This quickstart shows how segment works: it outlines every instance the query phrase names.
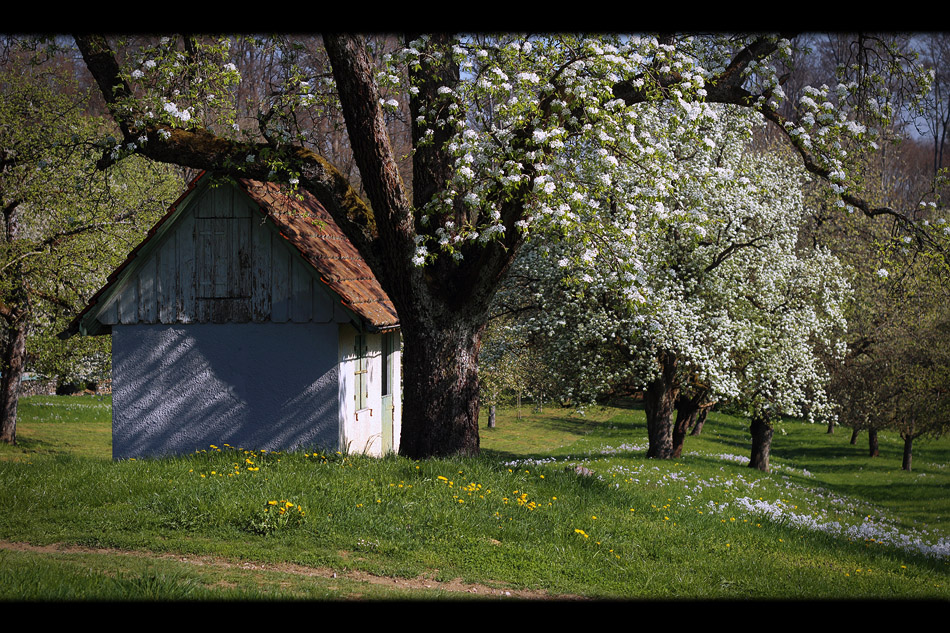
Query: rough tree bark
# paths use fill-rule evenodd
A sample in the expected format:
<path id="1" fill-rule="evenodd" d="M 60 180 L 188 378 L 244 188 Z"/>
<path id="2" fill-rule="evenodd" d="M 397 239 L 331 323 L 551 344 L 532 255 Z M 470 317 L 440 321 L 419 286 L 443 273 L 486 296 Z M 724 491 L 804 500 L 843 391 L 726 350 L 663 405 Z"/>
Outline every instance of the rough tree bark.
<path id="1" fill-rule="evenodd" d="M 860 431 L 858 428 L 853 428 L 850 440 L 850 444 L 852 445 L 856 445 L 858 436 Z"/>
<path id="2" fill-rule="evenodd" d="M 673 413 L 679 390 L 676 381 L 677 358 L 672 354 L 663 351 L 657 358 L 660 369 L 659 375 L 647 385 L 644 395 L 644 408 L 646 413 L 649 445 L 647 454 L 647 458 L 669 459 L 673 457 L 672 425 Z"/>
<path id="3" fill-rule="evenodd" d="M 692 436 L 699 436 L 701 433 L 709 411 L 712 406 L 712 405 L 702 407 L 696 418 L 696 421 L 690 434 Z"/>
<path id="4" fill-rule="evenodd" d="M 879 449 L 878 434 L 877 430 L 873 428 L 868 428 L 869 450 L 869 456 L 873 458 L 879 456 Z"/>
<path id="5" fill-rule="evenodd" d="M 774 431 L 770 420 L 755 414 L 751 419 L 750 427 L 750 431 L 752 438 L 752 447 L 749 467 L 758 469 L 765 472 L 770 472 L 770 467 L 769 463 L 772 438 Z"/>
<path id="6" fill-rule="evenodd" d="M 16 444 L 16 428 L 19 390 L 24 370 L 24 363 L 26 355 L 26 339 L 28 324 L 24 314 L 15 311 L 12 321 L 7 328 L 6 338 L 0 370 L 2 374 L 0 381 L 0 441 L 12 444 Z"/>
<path id="7" fill-rule="evenodd" d="M 676 402 L 676 417 L 672 432 L 672 458 L 678 458 L 681 456 L 687 433 L 690 427 L 695 425 L 698 415 L 702 408 L 701 403 L 705 398 L 707 393 L 705 389 L 698 389 L 696 393 L 689 397 L 680 396 Z"/>
<path id="8" fill-rule="evenodd" d="M 901 436 L 904 441 L 902 461 L 902 469 L 908 471 L 912 471 L 912 447 L 915 436 L 914 432 L 915 424 L 913 420 L 909 422 L 909 427 L 901 432 Z"/>
<path id="9" fill-rule="evenodd" d="M 21 283 L 15 281 L 21 279 L 19 262 L 6 272 L 15 283 L 5 300 L 0 300 L 0 316 L 6 327 L 6 335 L 2 358 L 0 358 L 0 440 L 9 444 L 16 444 L 16 429 L 19 391 L 25 366 L 26 352 L 26 339 L 29 326 L 29 304 L 27 295 Z M 3 208 L 3 220 L 4 240 L 8 245 L 19 238 L 18 204 L 13 202 Z"/>

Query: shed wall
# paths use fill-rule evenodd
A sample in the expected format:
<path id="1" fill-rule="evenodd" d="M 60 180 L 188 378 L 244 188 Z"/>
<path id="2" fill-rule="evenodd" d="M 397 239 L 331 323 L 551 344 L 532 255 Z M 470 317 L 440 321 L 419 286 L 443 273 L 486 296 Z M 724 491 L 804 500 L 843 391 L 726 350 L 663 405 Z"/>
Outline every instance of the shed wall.
<path id="1" fill-rule="evenodd" d="M 339 352 L 340 362 L 339 385 L 339 423 L 342 430 L 342 445 L 349 451 L 379 456 L 383 454 L 383 428 L 384 414 L 381 387 L 384 368 L 382 348 L 383 335 L 379 333 L 365 333 L 362 363 L 356 349 L 357 330 L 348 324 L 340 324 L 339 329 Z M 393 354 L 392 383 L 391 389 L 393 413 L 391 417 L 393 442 L 392 451 L 398 453 L 401 428 L 401 399 L 400 353 L 398 344 Z M 356 371 L 364 371 L 365 379 L 362 383 L 365 395 L 362 399 L 357 398 L 356 389 L 360 382 L 356 378 Z"/>
<path id="2" fill-rule="evenodd" d="M 336 323 L 247 323 L 239 324 L 113 325 L 113 459 L 188 453 L 224 444 L 251 449 L 283 450 L 316 445 L 329 449 L 340 446 L 339 412 L 338 327 Z"/>

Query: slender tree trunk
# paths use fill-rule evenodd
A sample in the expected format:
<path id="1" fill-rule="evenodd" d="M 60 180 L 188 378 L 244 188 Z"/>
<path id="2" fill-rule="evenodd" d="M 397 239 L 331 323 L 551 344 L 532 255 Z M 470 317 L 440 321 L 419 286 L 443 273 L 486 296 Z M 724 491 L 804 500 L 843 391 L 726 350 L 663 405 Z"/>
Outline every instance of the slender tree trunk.
<path id="1" fill-rule="evenodd" d="M 869 449 L 869 456 L 873 458 L 879 456 L 879 451 L 878 434 L 877 429 L 871 428 L 868 429 Z"/>
<path id="2" fill-rule="evenodd" d="M 649 444 L 647 455 L 648 458 L 669 459 L 673 457 L 672 422 L 674 408 L 678 393 L 675 381 L 676 367 L 676 358 L 664 352 L 658 358 L 660 365 L 660 375 L 648 384 L 644 394 L 644 405 L 647 421 Z"/>
<path id="3" fill-rule="evenodd" d="M 22 278 L 22 269 L 19 262 L 4 272 L 5 278 L 12 280 L 12 285 L 0 299 L 0 313 L 7 329 L 3 355 L 0 359 L 0 417 L 0 440 L 9 444 L 16 444 L 16 428 L 19 391 L 25 364 L 26 352 L 26 339 L 29 326 L 29 302 Z M 2 209 L 4 240 L 9 245 L 20 238 L 19 205 L 11 202 Z"/>
<path id="4" fill-rule="evenodd" d="M 912 471 L 912 448 L 914 437 L 912 430 L 911 433 L 901 435 L 904 441 L 902 464 L 902 469 L 908 471 Z"/>
<path id="5" fill-rule="evenodd" d="M 750 431 L 752 438 L 752 447 L 749 467 L 758 469 L 765 472 L 770 472 L 769 460 L 773 433 L 773 427 L 767 420 L 759 417 L 753 417 L 750 424 Z"/>
<path id="6" fill-rule="evenodd" d="M 697 416 L 696 421 L 694 425 L 690 434 L 692 436 L 699 436 L 701 433 L 710 407 L 702 407 Z"/>
<path id="7" fill-rule="evenodd" d="M 700 402 L 705 398 L 706 390 L 701 390 L 691 397 L 686 397 L 680 396 L 676 402 L 676 416 L 672 434 L 672 445 L 673 451 L 672 456 L 678 459 L 681 455 L 688 429 L 695 424 L 700 408 Z"/>
<path id="8" fill-rule="evenodd" d="M 0 381 L 0 440 L 9 444 L 16 444 L 16 427 L 19 390 L 24 370 L 26 351 L 27 319 L 20 315 L 8 329 L 7 339 L 3 352 L 2 363 L 0 367 L 2 374 Z"/>
<path id="9" fill-rule="evenodd" d="M 852 445 L 856 445 L 858 436 L 860 431 L 858 428 L 853 428 L 850 440 L 850 444 Z"/>
<path id="10" fill-rule="evenodd" d="M 830 421 L 829 419 L 827 430 L 827 434 L 834 434 L 835 422 L 832 418 Z"/>
<path id="11" fill-rule="evenodd" d="M 489 409 L 488 428 L 495 428 L 496 424 L 496 405 L 492 404 Z"/>

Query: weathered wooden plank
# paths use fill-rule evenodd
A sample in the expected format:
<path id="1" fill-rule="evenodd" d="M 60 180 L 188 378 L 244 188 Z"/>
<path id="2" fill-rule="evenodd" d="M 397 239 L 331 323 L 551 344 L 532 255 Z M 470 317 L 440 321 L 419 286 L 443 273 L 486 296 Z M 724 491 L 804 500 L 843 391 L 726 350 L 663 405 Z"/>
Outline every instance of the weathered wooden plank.
<path id="1" fill-rule="evenodd" d="M 113 298 L 106 306 L 104 310 L 98 315 L 97 320 L 106 325 L 113 325 L 119 322 L 118 317 L 118 302 L 117 298 Z"/>
<path id="2" fill-rule="evenodd" d="M 289 250 L 282 243 L 273 243 L 271 250 L 272 273 L 271 286 L 271 321 L 280 323 L 289 321 L 290 316 L 291 272 L 291 259 Z M 280 239 L 276 237 L 275 242 Z"/>
<path id="3" fill-rule="evenodd" d="M 120 292 L 118 304 L 118 312 L 119 322 L 123 324 L 134 324 L 138 322 L 138 285 L 133 278 Z"/>
<path id="4" fill-rule="evenodd" d="M 252 219 L 253 256 L 252 261 L 252 278 L 250 290 L 252 319 L 256 322 L 264 322 L 270 318 L 271 309 L 272 277 L 271 246 L 273 232 L 264 224 L 263 219 L 259 216 Z"/>
<path id="5" fill-rule="evenodd" d="M 292 257 L 291 273 L 292 271 L 291 318 L 292 322 L 307 322 L 311 320 L 312 312 L 312 275 L 307 271 L 299 257 Z"/>
<path id="6" fill-rule="evenodd" d="M 234 188 L 230 186 L 218 186 L 211 189 L 213 196 L 213 200 L 212 217 L 224 219 L 233 217 L 233 202 Z"/>
<path id="7" fill-rule="evenodd" d="M 193 213 L 195 218 L 209 218 L 214 217 L 215 204 L 214 187 L 209 187 L 193 202 Z"/>
<path id="8" fill-rule="evenodd" d="M 210 221 L 212 236 L 211 252 L 209 260 L 212 268 L 212 282 L 213 288 L 211 296 L 215 298 L 224 298 L 229 296 L 230 280 L 229 272 L 232 267 L 234 242 L 231 238 L 231 222 L 226 219 L 216 219 Z"/>
<path id="9" fill-rule="evenodd" d="M 312 302 L 312 317 L 315 322 L 325 323 L 333 321 L 333 302 L 323 282 L 315 279 L 313 283 Z"/>
<path id="10" fill-rule="evenodd" d="M 239 192 L 234 191 L 232 200 L 233 200 L 232 218 L 250 218 L 254 216 L 256 212 L 252 202 Z"/>
<path id="11" fill-rule="evenodd" d="M 233 265 L 235 269 L 234 279 L 236 296 L 250 298 L 251 272 L 253 264 L 253 255 L 250 235 L 251 229 L 251 218 L 236 218 L 234 222 L 234 240 L 235 244 Z"/>
<path id="12" fill-rule="evenodd" d="M 139 321 L 145 323 L 153 324 L 157 322 L 157 298 L 156 294 L 157 258 L 157 253 L 152 253 L 144 262 L 137 274 L 137 279 L 139 287 L 138 298 L 138 303 Z"/>
<path id="13" fill-rule="evenodd" d="M 195 217 L 195 320 L 200 323 L 209 322 L 211 318 L 211 307 L 207 300 L 214 297 L 214 253 L 213 248 L 214 238 L 213 219 Z"/>
<path id="14" fill-rule="evenodd" d="M 346 323 L 350 321 L 350 315 L 339 301 L 334 302 L 333 309 L 333 318 L 334 322 L 341 323 Z"/>
<path id="15" fill-rule="evenodd" d="M 197 322 L 196 292 L 195 253 L 196 233 L 194 214 L 189 213 L 182 218 L 178 231 L 177 250 L 178 272 L 178 285 L 179 291 L 177 307 L 177 321 L 184 323 Z"/>
<path id="16" fill-rule="evenodd" d="M 174 323 L 177 317 L 176 310 L 178 286 L 176 269 L 177 245 L 177 233 L 172 231 L 166 238 L 158 252 L 158 272 L 157 276 L 158 294 L 158 315 L 161 323 Z"/>

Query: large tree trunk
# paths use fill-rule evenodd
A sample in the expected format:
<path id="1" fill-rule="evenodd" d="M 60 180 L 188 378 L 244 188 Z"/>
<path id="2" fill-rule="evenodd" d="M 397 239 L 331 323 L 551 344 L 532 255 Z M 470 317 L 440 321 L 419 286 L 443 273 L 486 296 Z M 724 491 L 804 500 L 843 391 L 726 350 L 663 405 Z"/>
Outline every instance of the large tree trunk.
<path id="1" fill-rule="evenodd" d="M 6 344 L 4 346 L 2 361 L 0 368 L 2 375 L 0 379 L 0 441 L 12 444 L 16 444 L 16 427 L 19 390 L 24 370 L 26 351 L 27 320 L 22 315 L 8 327 Z"/>
<path id="2" fill-rule="evenodd" d="M 873 428 L 868 428 L 869 450 L 869 456 L 873 458 L 879 456 L 879 451 L 878 434 L 877 430 Z"/>
<path id="3" fill-rule="evenodd" d="M 444 312 L 438 328 L 428 323 L 402 322 L 404 342 L 403 363 L 403 389 L 404 399 L 400 454 L 415 459 L 458 455 L 473 456 L 479 453 L 478 415 L 479 407 L 478 357 L 485 320 L 477 319 L 468 323 L 457 315 L 451 323 L 449 314 Z"/>
<path id="4" fill-rule="evenodd" d="M 769 460 L 773 433 L 773 427 L 766 419 L 755 416 L 751 420 L 750 427 L 750 431 L 752 438 L 752 447 L 749 467 L 758 469 L 765 472 L 770 472 Z"/>
<path id="5" fill-rule="evenodd" d="M 644 394 L 644 405 L 647 421 L 649 446 L 648 446 L 647 458 L 669 459 L 673 457 L 672 426 L 673 413 L 678 393 L 678 389 L 675 378 L 677 361 L 675 357 L 663 351 L 658 358 L 660 366 L 660 374 L 648 384 Z"/>

